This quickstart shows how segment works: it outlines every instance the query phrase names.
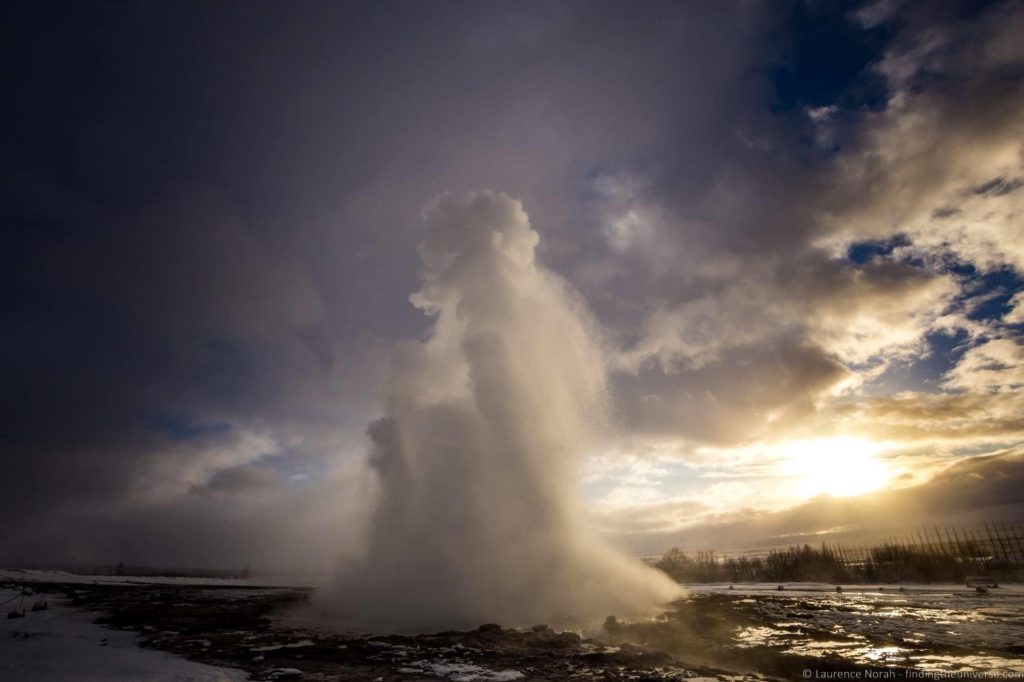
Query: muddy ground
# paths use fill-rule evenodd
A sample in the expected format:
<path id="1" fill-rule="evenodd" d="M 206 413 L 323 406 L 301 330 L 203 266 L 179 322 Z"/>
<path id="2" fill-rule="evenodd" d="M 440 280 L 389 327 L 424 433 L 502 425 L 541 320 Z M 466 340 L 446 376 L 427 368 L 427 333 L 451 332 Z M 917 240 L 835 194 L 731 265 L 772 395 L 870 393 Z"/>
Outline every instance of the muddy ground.
<path id="1" fill-rule="evenodd" d="M 699 678 L 715 680 L 807 679 L 804 671 L 842 671 L 867 679 L 903 679 L 914 664 L 908 644 L 914 616 L 888 630 L 864 633 L 857 628 L 871 620 L 871 609 L 854 598 L 838 602 L 834 596 L 697 593 L 673 605 L 661 617 L 640 623 L 609 622 L 584 636 L 573 632 L 557 632 L 545 626 L 514 630 L 490 623 L 472 631 L 414 635 L 368 636 L 297 625 L 282 616 L 301 608 L 311 595 L 307 589 L 143 584 L 68 584 L 36 582 L 30 588 L 96 614 L 98 621 L 106 626 L 138 633 L 143 646 L 169 651 L 195 661 L 245 670 L 255 680 L 288 679 L 383 682 L 448 679 L 463 682 L 513 680 L 674 680 Z M 977 660 L 980 645 L 951 637 L 945 642 L 915 645 L 915 652 L 927 651 L 936 660 L 968 660 Z M 1018 658 L 1024 651 L 1012 636 L 983 649 L 999 660 Z M 1024 635 L 1024 621 L 1012 609 L 1004 619 L 1011 630 L 1017 625 Z"/>

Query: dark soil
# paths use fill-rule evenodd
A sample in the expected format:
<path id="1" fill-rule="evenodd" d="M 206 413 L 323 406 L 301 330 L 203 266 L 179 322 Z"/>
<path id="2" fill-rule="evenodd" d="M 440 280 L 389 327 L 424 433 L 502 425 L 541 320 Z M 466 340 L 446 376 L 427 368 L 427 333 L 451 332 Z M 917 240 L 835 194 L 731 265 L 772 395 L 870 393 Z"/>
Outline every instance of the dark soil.
<path id="1" fill-rule="evenodd" d="M 97 613 L 97 621 L 109 627 L 137 632 L 145 646 L 175 653 L 195 661 L 245 670 L 256 680 L 286 679 L 287 668 L 302 672 L 296 679 L 380 682 L 448 679 L 457 680 L 612 680 L 655 681 L 700 678 L 716 680 L 800 679 L 803 668 L 819 670 L 869 671 L 841 660 L 781 656 L 767 649 L 738 649 L 729 645 L 731 636 L 739 626 L 758 623 L 758 613 L 723 595 L 684 600 L 655 622 L 623 625 L 611 619 L 600 633 L 601 641 L 540 626 L 527 629 L 507 629 L 490 623 L 472 631 L 413 635 L 364 636 L 290 625 L 276 616 L 307 603 L 311 592 L 307 589 L 139 584 L 31 584 L 35 591 L 62 595 L 74 606 Z M 894 679 L 894 669 L 879 668 L 886 675 L 876 679 Z"/>

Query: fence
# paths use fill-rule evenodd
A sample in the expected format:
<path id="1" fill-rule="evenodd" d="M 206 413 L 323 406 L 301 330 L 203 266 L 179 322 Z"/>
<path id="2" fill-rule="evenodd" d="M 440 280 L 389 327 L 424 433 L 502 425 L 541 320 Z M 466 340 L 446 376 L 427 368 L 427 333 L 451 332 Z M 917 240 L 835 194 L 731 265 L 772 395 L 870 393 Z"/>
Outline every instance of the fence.
<path id="1" fill-rule="evenodd" d="M 755 555 L 721 556 L 710 550 L 704 550 L 688 555 L 675 548 L 651 563 L 680 582 L 809 581 L 835 582 L 925 582 L 962 581 L 973 575 L 984 574 L 1003 581 L 1018 581 L 1024 578 L 1024 529 L 1003 523 L 986 522 L 973 528 L 943 526 L 919 527 L 911 533 L 870 545 L 823 543 L 818 548 L 806 544 Z"/>

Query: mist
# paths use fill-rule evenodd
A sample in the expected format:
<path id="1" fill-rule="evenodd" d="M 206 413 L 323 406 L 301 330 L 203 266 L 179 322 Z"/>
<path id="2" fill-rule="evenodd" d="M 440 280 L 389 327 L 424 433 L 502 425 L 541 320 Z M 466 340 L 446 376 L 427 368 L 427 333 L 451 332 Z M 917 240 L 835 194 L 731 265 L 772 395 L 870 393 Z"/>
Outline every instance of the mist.
<path id="1" fill-rule="evenodd" d="M 325 591 L 324 603 L 342 620 L 365 627 L 410 630 L 469 627 L 493 621 L 508 625 L 578 622 L 646 612 L 678 596 L 680 588 L 662 574 L 615 551 L 591 533 L 583 522 L 576 486 L 580 457 L 607 424 L 604 361 L 587 309 L 566 283 L 534 260 L 539 237 L 519 202 L 502 193 L 484 192 L 440 195 L 424 209 L 425 235 L 419 247 L 423 284 L 410 300 L 434 322 L 426 338 L 398 347 L 384 393 L 387 417 L 374 421 L 367 430 L 372 443 L 371 464 L 379 479 L 379 504 L 370 529 L 364 558 L 343 567 L 333 588 Z"/>

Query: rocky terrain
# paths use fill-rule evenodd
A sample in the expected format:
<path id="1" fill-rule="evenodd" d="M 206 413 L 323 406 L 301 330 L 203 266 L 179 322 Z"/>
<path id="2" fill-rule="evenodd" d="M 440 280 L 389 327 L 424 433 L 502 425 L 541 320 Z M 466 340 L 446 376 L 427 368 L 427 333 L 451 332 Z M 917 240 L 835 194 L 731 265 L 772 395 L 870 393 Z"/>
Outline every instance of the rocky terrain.
<path id="1" fill-rule="evenodd" d="M 544 624 L 520 629 L 485 623 L 475 630 L 412 635 L 369 635 L 310 624 L 289 615 L 303 612 L 311 590 L 297 587 L 264 587 L 248 584 L 210 584 L 90 581 L 81 579 L 70 582 L 5 582 L 6 590 L 32 590 L 31 600 L 43 598 L 87 613 L 104 627 L 136 635 L 140 646 L 171 653 L 199 664 L 234 670 L 255 680 L 298 679 L 379 682 L 447 679 L 459 682 L 517 680 L 745 680 L 802 678 L 805 670 L 873 674 L 880 679 L 905 678 L 908 670 L 937 672 L 966 671 L 1013 674 L 1024 668 L 1019 659 L 1024 650 L 1024 595 L 1018 591 L 979 596 L 965 590 L 923 590 L 915 593 L 849 588 L 843 594 L 824 589 L 698 588 L 656 618 L 641 622 L 621 622 L 613 616 L 586 632 L 558 631 Z M 17 634 L 21 619 L 10 619 L 8 629 Z"/>

